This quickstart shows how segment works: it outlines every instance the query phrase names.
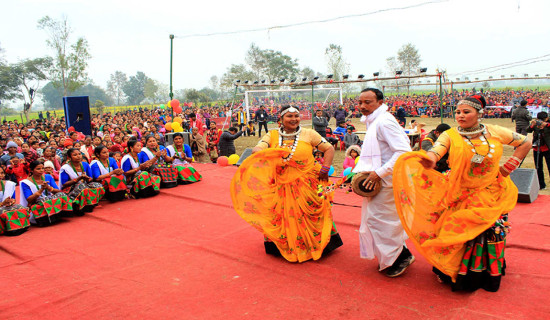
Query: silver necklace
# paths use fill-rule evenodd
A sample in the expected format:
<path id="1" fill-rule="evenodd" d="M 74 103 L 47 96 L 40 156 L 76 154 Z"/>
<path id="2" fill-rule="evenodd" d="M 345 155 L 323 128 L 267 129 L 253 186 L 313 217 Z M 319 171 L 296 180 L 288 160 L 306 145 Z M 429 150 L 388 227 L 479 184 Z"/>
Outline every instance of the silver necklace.
<path id="1" fill-rule="evenodd" d="M 280 127 L 279 130 L 279 135 L 281 136 L 288 137 L 292 137 L 300 134 L 301 130 L 301 127 L 297 127 L 299 128 L 294 132 L 290 133 L 286 133 L 286 131 L 284 131 L 283 127 Z"/>
<path id="2" fill-rule="evenodd" d="M 476 135 L 481 133 L 484 134 L 486 133 L 486 126 L 482 124 L 479 124 L 478 126 L 471 128 L 463 128 L 459 126 L 457 127 L 457 131 L 463 136 L 471 136 Z"/>
<path id="3" fill-rule="evenodd" d="M 472 147 L 471 151 L 474 153 L 471 160 L 472 163 L 481 164 L 485 158 L 485 157 L 492 158 L 495 151 L 495 145 L 489 142 L 485 136 L 484 134 L 479 138 L 482 142 L 482 145 L 486 145 L 489 143 L 489 149 L 486 155 L 483 155 L 479 154 L 475 148 L 474 144 L 473 144 L 468 136 L 463 136 L 463 138 L 470 147 Z"/>
<path id="4" fill-rule="evenodd" d="M 286 147 L 283 143 L 283 136 L 288 137 L 294 137 L 294 141 L 292 145 L 289 147 L 291 151 L 289 155 L 285 157 L 283 157 L 283 162 L 287 162 L 291 160 L 294 154 L 299 140 L 299 136 L 301 131 L 300 127 L 296 132 L 288 134 L 284 132 L 282 128 L 280 128 L 279 131 L 279 147 Z"/>

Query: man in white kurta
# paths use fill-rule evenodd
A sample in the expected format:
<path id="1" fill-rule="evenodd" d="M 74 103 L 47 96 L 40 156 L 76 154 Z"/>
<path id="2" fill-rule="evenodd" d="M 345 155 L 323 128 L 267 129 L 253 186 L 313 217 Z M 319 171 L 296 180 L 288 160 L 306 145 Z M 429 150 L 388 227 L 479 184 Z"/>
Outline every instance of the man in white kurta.
<path id="1" fill-rule="evenodd" d="M 371 172 L 363 184 L 367 188 L 374 187 L 374 183 L 380 182 L 382 186 L 380 193 L 373 197 L 364 199 L 362 207 L 362 215 L 359 233 L 360 237 L 360 254 L 362 258 L 371 259 L 377 258 L 379 263 L 379 270 L 389 277 L 395 277 L 401 275 L 414 260 L 414 257 L 404 245 L 407 238 L 396 210 L 392 184 L 392 175 L 394 164 L 401 154 L 411 151 L 410 142 L 404 131 L 395 118 L 388 112 L 388 108 L 383 102 L 383 94 L 379 89 L 367 88 L 361 92 L 359 99 L 359 109 L 363 115 L 361 122 L 365 123 L 367 130 L 360 157 L 353 172 Z"/>

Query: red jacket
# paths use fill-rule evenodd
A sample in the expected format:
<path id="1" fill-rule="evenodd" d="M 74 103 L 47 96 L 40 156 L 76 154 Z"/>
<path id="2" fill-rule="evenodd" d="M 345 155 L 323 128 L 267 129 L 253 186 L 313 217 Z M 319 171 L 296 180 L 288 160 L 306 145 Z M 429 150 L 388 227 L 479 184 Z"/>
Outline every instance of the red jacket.
<path id="1" fill-rule="evenodd" d="M 14 174 L 18 182 L 19 182 L 27 178 L 29 174 L 29 168 L 27 163 L 23 164 L 19 163 L 15 165 L 11 165 L 7 166 L 6 171 L 7 174 Z"/>

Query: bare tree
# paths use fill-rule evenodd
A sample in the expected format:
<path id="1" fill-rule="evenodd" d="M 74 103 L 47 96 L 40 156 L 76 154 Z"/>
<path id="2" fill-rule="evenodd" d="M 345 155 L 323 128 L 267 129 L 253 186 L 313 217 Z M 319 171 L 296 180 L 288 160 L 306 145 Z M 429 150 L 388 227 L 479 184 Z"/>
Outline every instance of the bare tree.
<path id="1" fill-rule="evenodd" d="M 396 71 L 400 70 L 400 66 L 398 61 L 395 56 L 393 56 L 386 59 L 387 67 L 388 71 L 391 76 L 395 75 Z M 400 82 L 398 78 L 396 78 L 395 81 L 395 89 L 398 93 L 399 90 Z"/>
<path id="2" fill-rule="evenodd" d="M 329 73 L 333 74 L 334 80 L 338 81 L 342 80 L 343 75 L 349 72 L 349 65 L 343 57 L 343 52 L 341 46 L 334 44 L 330 44 L 328 48 L 325 49 L 325 57 L 327 61 L 327 66 Z"/>
<path id="3" fill-rule="evenodd" d="M 120 102 L 125 100 L 125 95 L 123 89 L 127 81 L 127 75 L 121 71 L 115 71 L 115 73 L 110 75 L 110 79 L 107 83 L 107 91 L 110 96 L 115 100 L 117 105 L 120 105 Z"/>
<path id="4" fill-rule="evenodd" d="M 402 46 L 398 51 L 397 55 L 397 59 L 399 62 L 401 70 L 406 74 L 404 75 L 412 76 L 418 74 L 421 60 L 420 56 L 416 48 L 413 44 L 409 43 Z M 407 92 L 409 93 L 410 89 L 411 79 L 408 79 L 407 84 Z"/>
<path id="5" fill-rule="evenodd" d="M 16 64 L 11 66 L 13 76 L 17 79 L 18 84 L 22 91 L 22 97 L 25 102 L 23 112 L 28 123 L 29 120 L 29 113 L 35 100 L 35 94 L 40 86 L 40 81 L 46 80 L 48 77 L 48 71 L 52 65 L 52 60 L 48 57 L 46 58 L 26 59 Z"/>
<path id="6" fill-rule="evenodd" d="M 55 51 L 54 60 L 54 64 L 51 73 L 52 82 L 55 86 L 63 88 L 63 93 L 65 96 L 85 84 L 87 77 L 86 69 L 88 65 L 88 61 L 91 57 L 88 50 L 88 43 L 86 39 L 81 37 L 72 45 L 69 44 L 69 39 L 72 31 L 65 16 L 59 21 L 51 19 L 48 15 L 38 20 L 38 28 L 44 30 L 48 33 L 49 39 L 45 42 Z"/>
<path id="7" fill-rule="evenodd" d="M 261 77 L 265 76 L 265 72 L 267 67 L 267 63 L 265 55 L 263 50 L 262 50 L 257 46 L 253 43 L 252 43 L 245 57 L 245 61 L 250 67 L 255 76 L 256 79 L 260 79 Z"/>
<path id="8" fill-rule="evenodd" d="M 214 75 L 210 77 L 209 84 L 210 82 L 210 87 L 213 91 L 218 92 L 219 90 L 220 81 L 218 77 L 215 75 Z"/>
<path id="9" fill-rule="evenodd" d="M 251 81 L 255 79 L 255 74 L 247 69 L 245 65 L 243 64 L 236 65 L 232 64 L 227 70 L 222 77 L 220 83 L 221 89 L 229 93 L 233 96 L 233 92 L 236 80 L 241 80 L 242 83 L 246 80 Z"/>

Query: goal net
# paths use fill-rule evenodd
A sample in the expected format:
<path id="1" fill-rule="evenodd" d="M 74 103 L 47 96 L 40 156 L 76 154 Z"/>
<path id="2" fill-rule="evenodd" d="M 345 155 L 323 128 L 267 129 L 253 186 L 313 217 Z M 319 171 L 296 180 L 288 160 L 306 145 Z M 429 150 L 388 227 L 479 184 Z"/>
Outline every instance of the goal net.
<path id="1" fill-rule="evenodd" d="M 329 88 L 315 87 L 312 89 L 278 89 L 248 90 L 244 92 L 244 106 L 247 112 L 251 115 L 262 105 L 272 112 L 277 112 L 280 106 L 287 105 L 292 105 L 300 108 L 301 118 L 305 120 L 312 118 L 312 110 L 334 108 L 343 103 L 342 88 L 338 87 Z"/>

